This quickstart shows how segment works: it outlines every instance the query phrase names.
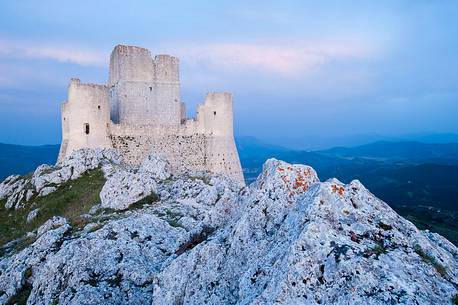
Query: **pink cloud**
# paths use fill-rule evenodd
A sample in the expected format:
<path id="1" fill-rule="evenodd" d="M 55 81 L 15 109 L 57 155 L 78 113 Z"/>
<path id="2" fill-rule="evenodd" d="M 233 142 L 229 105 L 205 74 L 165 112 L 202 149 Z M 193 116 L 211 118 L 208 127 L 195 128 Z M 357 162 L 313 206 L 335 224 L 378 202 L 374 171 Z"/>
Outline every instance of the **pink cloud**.
<path id="1" fill-rule="evenodd" d="M 342 60 L 352 58 L 365 58 L 376 55 L 378 51 L 377 49 L 368 45 L 351 43 L 345 44 L 314 44 L 303 46 L 288 46 L 264 45 L 237 43 L 222 43 L 220 44 L 215 44 L 183 46 L 175 48 L 178 55 L 184 61 L 189 63 L 211 68 L 216 68 L 236 72 L 242 69 L 273 73 L 278 74 L 278 76 L 290 78 L 311 72 L 333 60 Z"/>
<path id="2" fill-rule="evenodd" d="M 108 55 L 104 52 L 71 47 L 59 45 L 54 45 L 41 43 L 0 40 L 0 56 L 10 56 L 19 58 L 42 59 L 46 59 L 55 60 L 59 62 L 67 62 L 82 65 L 107 65 L 108 60 L 107 57 Z"/>

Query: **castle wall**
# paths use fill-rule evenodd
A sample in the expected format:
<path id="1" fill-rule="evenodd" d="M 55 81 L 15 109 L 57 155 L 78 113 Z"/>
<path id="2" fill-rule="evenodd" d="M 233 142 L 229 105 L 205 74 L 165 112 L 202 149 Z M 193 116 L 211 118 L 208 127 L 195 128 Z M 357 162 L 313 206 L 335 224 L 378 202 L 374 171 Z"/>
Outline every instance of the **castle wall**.
<path id="1" fill-rule="evenodd" d="M 109 138 L 109 113 L 108 96 L 109 92 L 107 86 L 91 84 L 83 84 L 77 79 L 72 79 L 68 91 L 68 101 L 63 104 L 61 108 L 62 114 L 62 125 L 63 145 L 61 145 L 61 150 L 59 154 L 59 161 L 74 150 L 82 148 L 98 148 L 111 147 L 111 142 Z"/>
<path id="2" fill-rule="evenodd" d="M 104 148 L 113 147 L 120 150 L 128 163 L 138 164 L 148 155 L 153 153 L 167 158 L 175 171 L 191 170 L 208 171 L 225 174 L 243 183 L 243 175 L 233 136 L 232 96 L 228 93 L 209 93 L 206 97 L 204 103 L 198 106 L 196 119 L 186 119 L 186 111 L 185 104 L 181 102 L 179 77 L 178 58 L 166 55 L 159 55 L 153 58 L 147 49 L 128 46 L 116 46 L 111 55 L 108 85 L 83 84 L 77 79 L 72 79 L 68 92 L 68 101 L 62 104 L 62 142 L 58 162 L 78 148 Z"/>
<path id="3" fill-rule="evenodd" d="M 243 175 L 239 158 L 233 135 L 233 108 L 232 95 L 228 93 L 219 93 L 213 92 L 206 95 L 204 105 L 199 106 L 197 120 L 201 122 L 205 131 L 209 136 L 206 149 L 208 153 L 207 160 L 207 169 L 213 172 L 220 173 L 224 173 L 240 181 L 243 181 Z"/>
<path id="4" fill-rule="evenodd" d="M 233 136 L 232 97 L 227 93 L 209 93 L 206 98 L 204 104 L 199 106 L 198 114 L 196 119 L 186 120 L 181 126 L 165 128 L 161 126 L 147 126 L 127 124 L 112 124 L 110 129 L 113 147 L 122 151 L 127 161 L 134 164 L 138 163 L 152 152 L 168 159 L 174 170 L 179 171 L 186 169 L 203 171 L 207 170 L 217 173 L 223 173 L 243 183 L 243 175 Z"/>
<path id="5" fill-rule="evenodd" d="M 206 170 L 206 150 L 208 138 L 205 134 L 200 133 L 190 133 L 186 128 L 152 128 L 148 126 L 122 125 L 113 124 L 111 128 L 111 138 L 113 147 L 121 151 L 126 161 L 133 164 L 137 164 L 143 160 L 148 154 L 153 153 L 166 158 L 170 163 L 174 171 L 183 171 L 184 169 L 197 170 Z"/>
<path id="6" fill-rule="evenodd" d="M 197 120 L 201 122 L 206 132 L 210 133 L 216 136 L 233 136 L 232 97 L 231 93 L 221 92 L 213 92 L 207 94 L 203 105 L 199 105 L 198 109 Z"/>
<path id="7" fill-rule="evenodd" d="M 64 101 L 61 105 L 61 115 L 62 137 L 62 142 L 60 148 L 58 157 L 58 161 L 62 160 L 65 157 L 68 152 L 68 143 L 70 138 L 69 135 L 69 123 L 68 116 L 69 118 L 68 103 Z"/>
<path id="8" fill-rule="evenodd" d="M 121 151 L 126 161 L 132 164 L 139 164 L 148 154 L 153 153 L 166 158 L 170 163 L 174 171 L 181 172 L 186 170 L 209 171 L 225 174 L 239 181 L 243 182 L 243 175 L 233 137 L 221 136 L 215 136 L 210 134 L 194 132 L 193 131 L 200 129 L 196 120 L 194 125 L 191 124 L 189 128 L 183 127 L 175 129 L 151 128 L 145 126 L 119 125 L 114 123 L 111 127 L 111 139 L 113 147 Z"/>
<path id="9" fill-rule="evenodd" d="M 175 126 L 180 124 L 182 115 L 178 66 L 178 59 L 167 55 L 158 55 L 153 59 L 149 51 L 142 48 L 126 46 L 117 46 L 112 53 L 110 61 L 109 83 L 110 89 L 111 118 L 113 122 L 121 124 L 153 125 L 164 126 Z"/>
<path id="10" fill-rule="evenodd" d="M 233 137 L 212 136 L 208 138 L 206 150 L 207 152 L 207 159 L 206 170 L 216 173 L 222 173 L 240 182 L 244 182 L 244 179 L 240 161 L 236 146 Z"/>
<path id="11" fill-rule="evenodd" d="M 150 51 L 144 48 L 130 46 L 118 45 L 113 50 L 110 57 L 109 76 L 108 86 L 111 86 L 122 80 L 127 81 L 153 81 L 154 77 L 154 66 Z"/>

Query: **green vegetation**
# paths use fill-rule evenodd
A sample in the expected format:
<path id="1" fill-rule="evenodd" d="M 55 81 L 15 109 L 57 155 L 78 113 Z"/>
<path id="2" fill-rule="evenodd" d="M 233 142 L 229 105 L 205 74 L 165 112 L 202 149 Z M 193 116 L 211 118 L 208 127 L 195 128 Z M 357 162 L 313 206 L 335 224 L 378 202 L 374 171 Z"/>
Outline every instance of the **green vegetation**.
<path id="1" fill-rule="evenodd" d="M 378 226 L 384 230 L 391 230 L 392 228 L 392 226 L 384 223 L 383 222 L 380 222 L 379 221 Z"/>
<path id="2" fill-rule="evenodd" d="M 432 265 L 436 270 L 443 278 L 447 278 L 448 275 L 444 266 L 443 267 L 440 263 L 439 264 L 435 258 L 423 251 L 423 249 L 418 245 L 416 245 L 414 249 L 417 254 L 421 257 L 423 261 L 427 263 Z"/>
<path id="3" fill-rule="evenodd" d="M 388 250 L 382 243 L 378 243 L 372 248 L 370 248 L 366 250 L 362 253 L 364 257 L 368 258 L 369 257 L 373 255 L 378 259 L 379 256 L 388 252 Z"/>
<path id="4" fill-rule="evenodd" d="M 452 299 L 452 303 L 456 305 L 458 305 L 458 294 L 456 295 L 454 295 Z"/>
<path id="5" fill-rule="evenodd" d="M 193 248 L 204 241 L 213 233 L 215 229 L 214 228 L 205 226 L 200 233 L 196 233 L 192 235 L 191 234 L 190 240 L 189 240 L 184 243 L 176 250 L 175 254 L 180 255 L 189 250 Z"/>
<path id="6" fill-rule="evenodd" d="M 180 219 L 183 215 L 176 213 L 169 209 L 165 209 L 165 212 L 164 210 L 158 211 L 154 211 L 155 214 L 162 219 L 168 222 L 168 224 L 172 227 L 183 227 L 179 222 Z"/>
<path id="7" fill-rule="evenodd" d="M 32 290 L 32 285 L 26 282 L 24 285 L 14 296 L 10 298 L 6 304 L 7 305 L 12 305 L 14 304 L 19 305 L 23 305 L 27 304 L 27 301 L 29 297 Z"/>
<path id="8" fill-rule="evenodd" d="M 87 223 L 79 217 L 82 214 L 87 213 L 94 204 L 100 201 L 99 194 L 105 182 L 105 178 L 101 169 L 97 169 L 88 172 L 78 179 L 68 181 L 60 186 L 58 190 L 44 197 L 37 197 L 32 200 L 34 204 L 28 205 L 25 208 L 17 210 L 8 210 L 4 208 L 4 201 L 0 202 L 0 245 L 3 245 L 10 241 L 18 238 L 22 236 L 27 232 L 31 231 L 37 228 L 52 216 L 62 216 L 67 218 L 74 227 L 83 227 Z M 36 208 L 40 209 L 38 216 L 29 223 L 26 220 L 28 213 Z M 24 240 L 17 247 L 22 248 L 34 240 Z"/>
<path id="9" fill-rule="evenodd" d="M 172 228 L 173 227 L 182 227 L 179 223 L 179 219 L 180 219 L 182 215 L 175 213 L 168 209 L 164 212 L 166 212 L 166 220 Z"/>
<path id="10" fill-rule="evenodd" d="M 384 254 L 388 252 L 386 248 L 381 245 L 376 245 L 373 250 L 374 254 L 378 257 L 379 255 Z"/>
<path id="11" fill-rule="evenodd" d="M 130 205 L 128 209 L 129 210 L 133 210 L 142 208 L 145 204 L 151 204 L 151 203 L 159 201 L 159 198 L 157 194 L 153 193 L 149 195 Z"/>

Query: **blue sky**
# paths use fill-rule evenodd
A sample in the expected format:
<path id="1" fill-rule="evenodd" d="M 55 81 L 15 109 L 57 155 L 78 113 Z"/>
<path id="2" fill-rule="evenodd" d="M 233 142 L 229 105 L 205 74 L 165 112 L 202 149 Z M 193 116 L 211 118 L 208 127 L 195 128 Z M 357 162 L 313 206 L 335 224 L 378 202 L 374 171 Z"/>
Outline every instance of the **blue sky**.
<path id="1" fill-rule="evenodd" d="M 364 134 L 394 135 L 439 132 L 458 132 L 458 1 L 388 1 L 114 1 L 4 1 L 0 2 L 0 142 L 27 144 L 60 143 L 59 105 L 66 97 L 66 88 L 71 77 L 80 77 L 83 82 L 105 82 L 107 78 L 109 53 L 116 44 L 129 44 L 147 47 L 154 53 L 168 53 L 179 57 L 181 61 L 182 96 L 192 116 L 196 104 L 202 101 L 207 91 L 231 91 L 234 95 L 236 134 L 270 138 L 317 136 L 346 136 Z"/>

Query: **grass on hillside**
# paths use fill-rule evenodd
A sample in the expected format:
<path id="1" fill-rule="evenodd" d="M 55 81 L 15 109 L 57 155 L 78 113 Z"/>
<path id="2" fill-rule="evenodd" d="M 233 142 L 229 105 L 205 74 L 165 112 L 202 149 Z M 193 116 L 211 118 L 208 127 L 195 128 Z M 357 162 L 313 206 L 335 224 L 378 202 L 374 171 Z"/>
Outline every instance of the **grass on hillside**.
<path id="1" fill-rule="evenodd" d="M 7 210 L 4 206 L 4 201 L 0 202 L 0 246 L 1 246 L 12 240 L 16 239 L 37 228 L 47 220 L 53 216 L 61 216 L 66 217 L 74 226 L 81 226 L 85 224 L 78 216 L 82 214 L 87 213 L 92 206 L 100 201 L 99 194 L 105 182 L 105 178 L 101 169 L 97 169 L 88 172 L 78 179 L 68 181 L 60 186 L 58 190 L 44 197 L 36 197 L 22 209 L 14 210 Z M 41 208 L 37 217 L 28 224 L 26 220 L 28 213 L 37 208 Z"/>

